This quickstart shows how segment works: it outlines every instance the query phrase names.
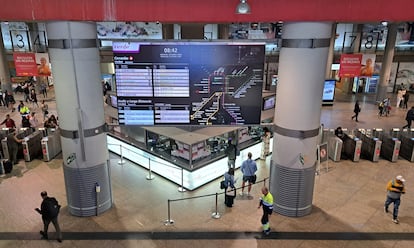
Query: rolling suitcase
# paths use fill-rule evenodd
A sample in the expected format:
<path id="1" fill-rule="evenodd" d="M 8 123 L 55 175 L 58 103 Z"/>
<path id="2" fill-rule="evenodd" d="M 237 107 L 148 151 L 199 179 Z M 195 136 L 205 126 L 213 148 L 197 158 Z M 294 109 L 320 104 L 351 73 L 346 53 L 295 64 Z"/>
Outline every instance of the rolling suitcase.
<path id="1" fill-rule="evenodd" d="M 6 159 L 3 159 L 1 165 L 2 163 L 2 168 L 5 174 L 11 173 L 11 172 L 13 168 L 12 162 L 10 160 Z"/>

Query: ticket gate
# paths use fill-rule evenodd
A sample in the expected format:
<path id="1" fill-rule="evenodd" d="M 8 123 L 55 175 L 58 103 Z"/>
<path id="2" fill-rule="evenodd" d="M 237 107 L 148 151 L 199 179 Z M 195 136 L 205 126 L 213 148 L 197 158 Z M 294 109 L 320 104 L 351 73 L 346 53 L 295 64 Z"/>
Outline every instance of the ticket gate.
<path id="1" fill-rule="evenodd" d="M 354 162 L 358 162 L 360 159 L 362 143 L 360 139 L 357 137 L 353 135 L 349 134 L 345 134 L 343 140 L 343 156 L 340 158 L 346 159 L 350 159 Z"/>
<path id="2" fill-rule="evenodd" d="M 395 131 L 397 131 L 397 129 L 393 128 L 390 133 L 387 133 L 382 130 L 384 129 L 373 129 L 372 134 L 373 137 L 379 138 L 382 142 L 380 156 L 390 161 L 391 162 L 396 162 L 398 159 L 400 150 L 401 142 L 396 135 Z"/>
<path id="3" fill-rule="evenodd" d="M 41 144 L 42 134 L 40 131 L 36 131 L 25 137 L 23 142 L 22 142 L 24 159 L 27 163 L 28 162 L 32 160 L 41 156 Z"/>
<path id="4" fill-rule="evenodd" d="M 7 137 L 6 137 L 1 140 L 2 150 L 3 158 L 6 159 L 10 159 L 9 149 L 8 148 L 7 141 Z"/>
<path id="5" fill-rule="evenodd" d="M 47 135 L 46 136 L 42 138 L 41 143 L 43 158 L 44 161 L 49 161 L 55 157 L 62 151 L 61 146 L 61 141 L 60 136 L 59 129 L 49 129 L 45 131 L 47 131 Z"/>
<path id="6" fill-rule="evenodd" d="M 399 134 L 399 138 L 401 141 L 401 143 L 399 155 L 405 159 L 406 159 L 411 162 L 414 162 L 414 130 L 410 130 L 404 129 Z"/>
<path id="7" fill-rule="evenodd" d="M 322 131 L 322 137 L 320 141 L 321 145 L 323 143 L 328 143 L 329 145 L 329 140 L 334 134 L 334 129 L 332 129 L 324 128 Z"/>
<path id="8" fill-rule="evenodd" d="M 372 134 L 371 130 L 365 131 L 367 130 L 362 129 L 358 129 L 356 132 L 357 137 L 361 139 L 362 143 L 361 152 L 362 159 L 363 158 L 373 161 L 371 162 L 378 162 L 380 157 L 382 142 L 379 138 L 372 136 Z"/>
<path id="9" fill-rule="evenodd" d="M 0 158 L 4 158 L 9 159 L 9 155 L 7 147 L 7 145 L 6 146 L 6 151 L 5 148 L 3 146 L 3 141 L 7 136 L 7 135 L 9 132 L 9 128 L 2 128 L 0 131 L 0 140 L 2 144 L 1 145 L 1 154 Z M 6 141 L 5 143 L 6 145 L 8 143 Z"/>
<path id="10" fill-rule="evenodd" d="M 327 138 L 328 144 L 328 156 L 331 160 L 335 162 L 339 162 L 340 161 L 343 148 L 343 141 L 339 138 L 334 135 L 332 135 Z"/>

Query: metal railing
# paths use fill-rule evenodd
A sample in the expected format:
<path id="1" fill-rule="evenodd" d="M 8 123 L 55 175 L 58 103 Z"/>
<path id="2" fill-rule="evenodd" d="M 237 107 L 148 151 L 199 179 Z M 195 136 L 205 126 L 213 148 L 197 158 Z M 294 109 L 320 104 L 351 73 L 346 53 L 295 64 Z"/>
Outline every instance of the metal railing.
<path id="1" fill-rule="evenodd" d="M 146 177 L 147 180 L 151 180 L 155 178 L 152 172 L 151 165 L 153 161 L 150 156 L 144 156 L 126 147 L 125 147 L 121 144 L 114 144 L 108 143 L 108 146 L 119 146 L 120 159 L 117 164 L 123 165 L 125 163 L 125 159 L 123 155 L 123 150 L 126 151 L 130 152 L 142 158 L 140 161 L 148 160 L 148 174 Z M 158 164 L 169 167 L 170 168 L 176 169 L 181 171 L 181 183 L 178 189 L 179 192 L 185 192 L 186 190 L 184 187 L 184 169 L 164 163 L 157 161 Z M 143 165 L 141 163 L 137 161 L 132 161 L 132 162 Z"/>
<path id="2" fill-rule="evenodd" d="M 171 219 L 171 202 L 189 200 L 207 197 L 215 196 L 215 209 L 213 213 L 211 214 L 212 218 L 217 219 L 221 217 L 219 212 L 218 211 L 218 196 L 226 193 L 225 190 L 224 192 L 218 193 L 219 192 L 198 196 L 189 197 L 177 199 L 168 199 L 167 204 L 167 217 L 168 219 L 164 221 L 165 226 L 166 225 L 173 225 L 175 221 Z M 262 180 L 258 181 L 255 182 L 257 183 L 252 184 L 252 187 L 256 186 L 254 185 L 259 185 L 260 182 L 263 182 L 263 186 L 269 186 L 265 184 L 268 178 L 269 180 L 269 177 L 267 177 Z M 233 191 L 237 191 L 237 190 L 242 188 L 243 187 L 239 187 L 234 189 L 233 190 Z"/>

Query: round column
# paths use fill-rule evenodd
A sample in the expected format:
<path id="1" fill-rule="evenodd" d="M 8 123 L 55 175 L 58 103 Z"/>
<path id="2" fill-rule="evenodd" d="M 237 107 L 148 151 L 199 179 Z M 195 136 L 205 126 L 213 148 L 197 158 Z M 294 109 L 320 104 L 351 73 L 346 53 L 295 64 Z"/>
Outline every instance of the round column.
<path id="1" fill-rule="evenodd" d="M 394 56 L 394 52 L 396 41 L 398 30 L 398 24 L 396 23 L 389 23 L 388 26 L 387 38 L 385 48 L 380 74 L 380 80 L 377 93 L 376 98 L 377 101 L 381 101 L 385 98 L 387 94 L 387 90 L 389 82 L 391 72 L 392 64 Z"/>
<path id="2" fill-rule="evenodd" d="M 59 117 L 59 123 L 62 145 L 63 165 L 69 213 L 78 216 L 91 216 L 110 209 L 112 204 L 106 133 L 102 95 L 101 77 L 99 61 L 99 52 L 97 47 L 96 24 L 91 22 L 68 22 L 59 21 L 47 23 L 48 44 L 50 58 L 53 68 L 57 109 Z M 96 185 L 100 187 L 100 192 L 98 192 Z"/>
<path id="3" fill-rule="evenodd" d="M 0 31 L 0 80 L 1 86 L 0 84 L 1 90 L 4 92 L 6 90 L 10 92 L 12 92 L 12 87 L 10 74 L 9 69 L 7 62 L 8 62 L 7 59 L 6 52 L 4 46 L 2 33 Z"/>
<path id="4" fill-rule="evenodd" d="M 285 23 L 283 27 L 282 44 L 279 59 L 279 82 L 277 86 L 277 95 L 275 113 L 274 141 L 270 177 L 270 190 L 275 197 L 274 210 L 282 215 L 296 217 L 307 215 L 311 212 L 313 194 L 318 136 L 320 124 L 321 105 L 326 66 L 329 51 L 332 23 L 311 23 L 303 22 L 301 23 Z"/>

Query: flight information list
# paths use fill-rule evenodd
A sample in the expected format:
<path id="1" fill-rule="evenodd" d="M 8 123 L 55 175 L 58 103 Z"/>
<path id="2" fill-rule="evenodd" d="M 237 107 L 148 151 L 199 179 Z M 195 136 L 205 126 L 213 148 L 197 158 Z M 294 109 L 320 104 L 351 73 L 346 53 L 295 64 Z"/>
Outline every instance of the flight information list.
<path id="1" fill-rule="evenodd" d="M 264 44 L 221 44 L 205 43 L 201 44 L 163 43 L 144 43 L 114 42 L 113 46 L 119 123 L 125 125 L 245 125 L 260 124 L 261 102 L 261 95 L 263 82 L 264 50 Z"/>

